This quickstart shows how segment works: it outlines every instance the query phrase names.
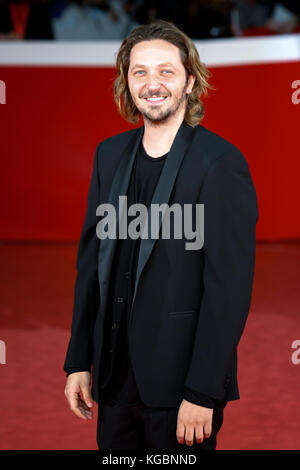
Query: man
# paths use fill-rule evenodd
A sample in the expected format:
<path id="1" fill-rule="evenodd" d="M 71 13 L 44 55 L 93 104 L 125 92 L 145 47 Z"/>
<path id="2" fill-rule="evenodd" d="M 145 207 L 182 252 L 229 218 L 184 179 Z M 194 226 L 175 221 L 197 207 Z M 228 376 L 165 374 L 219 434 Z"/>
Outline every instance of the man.
<path id="1" fill-rule="evenodd" d="M 258 216 L 256 194 L 246 160 L 235 146 L 198 123 L 204 115 L 200 95 L 207 92 L 209 73 L 201 62 L 193 42 L 172 23 L 157 21 L 149 25 L 137 27 L 123 42 L 118 53 L 114 95 L 121 114 L 136 124 L 142 114 L 145 125 L 104 140 L 96 149 L 85 218 L 78 250 L 72 333 L 64 366 L 68 376 L 65 391 L 71 410 L 82 419 L 91 419 L 93 398 L 98 404 L 97 440 L 99 449 L 153 449 L 175 450 L 216 449 L 216 437 L 223 422 L 223 410 L 227 402 L 239 398 L 237 379 L 237 346 L 243 330 L 250 305 L 255 259 L 255 228 Z M 116 209 L 117 221 L 114 227 L 124 227 L 124 205 L 120 212 L 120 196 L 127 197 L 128 210 L 127 229 L 133 221 L 135 204 L 143 204 L 148 210 L 157 205 L 180 206 L 184 217 L 186 206 L 199 207 L 204 204 L 204 244 L 187 248 L 187 241 L 191 239 L 185 229 L 189 217 L 183 218 L 184 229 L 178 237 L 178 225 L 169 237 L 161 237 L 162 221 L 159 226 L 159 236 L 144 237 L 145 220 L 140 225 L 142 236 L 103 236 L 105 211 L 109 211 L 108 203 Z"/>

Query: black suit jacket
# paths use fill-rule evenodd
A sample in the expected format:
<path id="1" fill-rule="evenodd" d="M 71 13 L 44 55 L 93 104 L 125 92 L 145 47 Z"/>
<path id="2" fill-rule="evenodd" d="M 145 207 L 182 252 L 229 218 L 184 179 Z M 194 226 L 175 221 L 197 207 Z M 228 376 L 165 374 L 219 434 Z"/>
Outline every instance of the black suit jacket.
<path id="1" fill-rule="evenodd" d="M 130 353 L 140 396 L 146 405 L 152 407 L 175 407 L 181 403 L 184 386 L 216 399 L 228 401 L 239 398 L 237 378 L 237 346 L 244 328 L 250 305 L 255 261 L 255 231 L 258 214 L 256 193 L 246 160 L 239 150 L 226 140 L 200 125 L 193 128 L 183 121 L 176 135 L 153 196 L 152 203 L 163 204 L 204 204 L 204 246 L 199 250 L 186 250 L 184 231 L 182 239 L 147 238 L 141 241 L 128 335 Z M 118 215 L 119 196 L 126 194 L 137 148 L 143 136 L 144 126 L 107 138 L 98 144 L 95 155 L 85 218 L 78 248 L 73 317 L 71 335 L 64 366 L 66 373 L 70 369 L 92 370 L 92 397 L 98 402 L 98 389 L 99 367 L 103 342 L 103 328 L 111 279 L 112 261 L 117 239 L 108 238 L 100 241 L 96 233 L 96 227 L 100 219 L 96 214 L 97 207 L 104 202 L 113 204 Z M 161 295 L 152 296 L 153 289 Z"/>

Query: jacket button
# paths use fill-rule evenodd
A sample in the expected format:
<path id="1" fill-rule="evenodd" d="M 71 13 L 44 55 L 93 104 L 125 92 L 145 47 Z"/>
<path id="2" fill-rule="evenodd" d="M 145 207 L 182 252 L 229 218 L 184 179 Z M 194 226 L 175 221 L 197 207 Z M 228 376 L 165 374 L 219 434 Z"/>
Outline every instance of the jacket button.
<path id="1" fill-rule="evenodd" d="M 124 301 L 124 297 L 116 297 L 116 302 L 119 303 L 123 303 Z"/>
<path id="2" fill-rule="evenodd" d="M 129 279 L 129 276 L 130 272 L 126 272 L 125 274 L 125 278 L 128 279 Z"/>
<path id="3" fill-rule="evenodd" d="M 112 329 L 115 329 L 117 325 L 117 324 L 115 321 L 112 325 Z"/>
<path id="4" fill-rule="evenodd" d="M 227 388 L 231 380 L 231 377 L 229 376 L 228 375 L 225 379 L 224 384 L 224 388 Z"/>

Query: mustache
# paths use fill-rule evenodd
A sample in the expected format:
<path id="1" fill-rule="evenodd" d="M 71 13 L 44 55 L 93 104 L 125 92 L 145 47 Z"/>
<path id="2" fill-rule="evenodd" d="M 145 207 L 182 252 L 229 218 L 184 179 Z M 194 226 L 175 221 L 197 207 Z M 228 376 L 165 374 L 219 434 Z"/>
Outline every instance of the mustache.
<path id="1" fill-rule="evenodd" d="M 162 93 L 153 92 L 155 93 L 147 93 L 140 95 L 140 98 L 150 98 L 154 96 L 157 97 L 166 97 L 171 95 L 169 93 L 165 93 L 161 92 Z"/>

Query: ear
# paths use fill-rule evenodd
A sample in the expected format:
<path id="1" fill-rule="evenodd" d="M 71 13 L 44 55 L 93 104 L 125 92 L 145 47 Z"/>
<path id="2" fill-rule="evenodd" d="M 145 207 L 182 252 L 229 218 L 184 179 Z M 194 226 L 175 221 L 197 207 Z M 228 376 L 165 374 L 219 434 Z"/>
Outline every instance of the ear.
<path id="1" fill-rule="evenodd" d="M 186 92 L 188 94 L 190 94 L 193 88 L 193 87 L 196 77 L 195 75 L 189 75 L 188 80 L 188 84 Z"/>

